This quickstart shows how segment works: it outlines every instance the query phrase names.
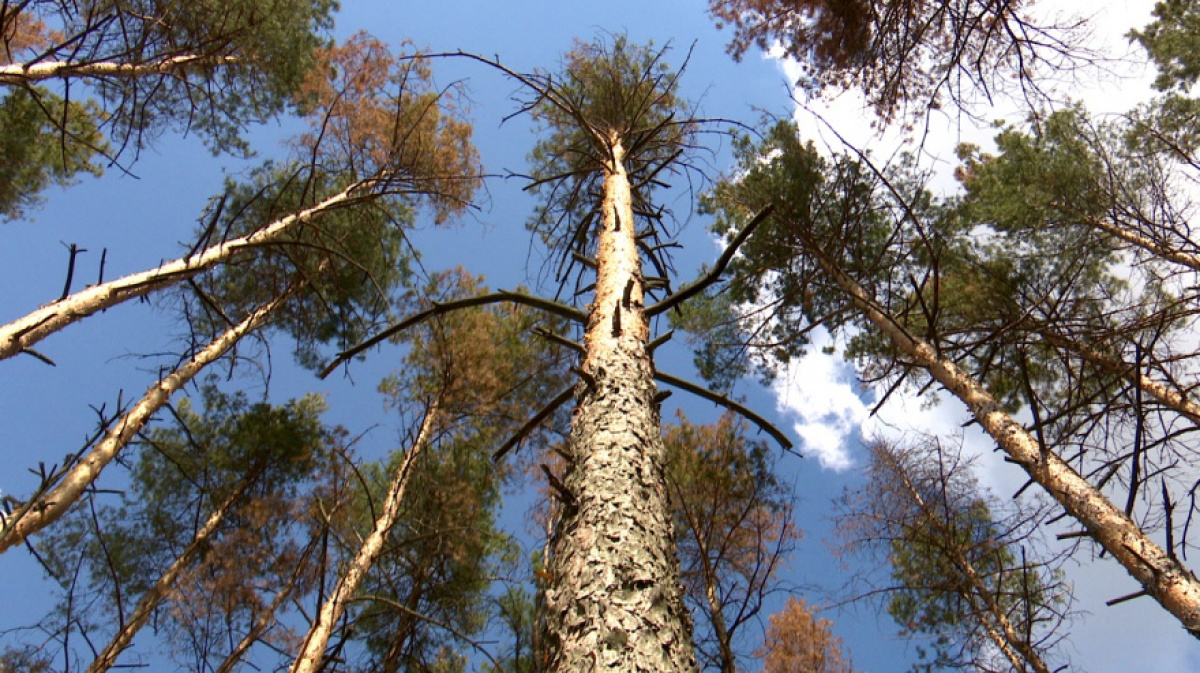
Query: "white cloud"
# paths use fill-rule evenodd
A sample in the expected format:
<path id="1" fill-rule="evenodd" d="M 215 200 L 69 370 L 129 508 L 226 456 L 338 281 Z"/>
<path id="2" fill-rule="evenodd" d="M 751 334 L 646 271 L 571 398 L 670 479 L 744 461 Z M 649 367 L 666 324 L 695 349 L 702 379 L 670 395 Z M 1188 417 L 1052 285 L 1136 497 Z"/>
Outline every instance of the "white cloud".
<path id="1" fill-rule="evenodd" d="M 773 387 L 780 412 L 799 417 L 793 429 L 803 442 L 803 450 L 816 457 L 823 468 L 841 472 L 850 468 L 854 465 L 849 448 L 850 442 L 855 439 L 859 428 L 869 412 L 858 393 L 859 387 L 854 369 L 843 361 L 839 354 L 825 354 L 821 348 L 832 343 L 829 334 L 822 329 L 813 333 L 813 342 L 805 356 L 794 362 L 779 374 Z"/>

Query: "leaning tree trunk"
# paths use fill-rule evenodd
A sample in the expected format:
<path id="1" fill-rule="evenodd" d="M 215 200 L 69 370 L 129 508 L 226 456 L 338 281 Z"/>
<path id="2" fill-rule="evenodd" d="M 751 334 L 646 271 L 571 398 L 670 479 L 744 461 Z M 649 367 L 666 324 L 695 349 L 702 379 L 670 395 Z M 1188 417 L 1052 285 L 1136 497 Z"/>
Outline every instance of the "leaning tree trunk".
<path id="1" fill-rule="evenodd" d="M 981 428 L 991 436 L 1002 450 L 1086 529 L 1087 535 L 1113 556 L 1142 587 L 1145 594 L 1152 597 L 1178 620 L 1193 637 L 1200 638 L 1200 579 L 1179 560 L 1172 549 L 1163 549 L 1103 493 L 1050 448 L 1041 446 L 1025 427 L 1013 418 L 982 384 L 923 340 L 909 333 L 874 297 L 831 258 L 810 237 L 804 236 L 803 242 L 825 271 L 860 311 L 912 365 L 923 368 L 931 377 L 966 405 Z"/>
<path id="2" fill-rule="evenodd" d="M 311 625 L 299 654 L 291 666 L 291 673 L 315 673 L 324 669 L 326 647 L 336 625 L 368 572 L 383 552 L 385 543 L 395 525 L 402 506 L 407 485 L 415 463 L 429 444 L 436 425 L 442 421 L 439 403 L 435 401 L 427 411 L 414 441 L 392 478 L 383 509 L 375 522 L 373 530 L 362 544 L 355 557 L 338 580 L 336 587 L 323 604 L 316 619 Z"/>
<path id="3" fill-rule="evenodd" d="M 54 523 L 74 505 L 93 484 L 103 470 L 169 400 L 174 393 L 181 389 L 206 367 L 220 358 L 248 334 L 262 327 L 277 309 L 292 298 L 307 284 L 298 278 L 284 292 L 248 315 L 239 323 L 223 332 L 189 360 L 149 388 L 141 400 L 112 425 L 101 440 L 69 470 L 56 486 L 25 504 L 9 517 L 0 516 L 0 554 L 25 541 L 28 537 Z"/>
<path id="4" fill-rule="evenodd" d="M 198 531 L 184 550 L 142 597 L 133 612 L 113 637 L 110 642 L 87 669 L 87 673 L 106 673 L 114 667 L 119 656 L 130 644 L 142 627 L 149 621 L 155 610 L 167 600 L 179 576 L 187 567 L 209 544 L 212 537 L 225 520 L 229 513 L 253 483 L 253 478 L 247 475 L 209 517 L 204 526 Z"/>
<path id="5" fill-rule="evenodd" d="M 998 597 L 1005 591 L 1000 583 L 994 590 L 988 587 L 969 557 L 968 547 L 950 543 L 941 550 L 958 570 L 966 584 L 963 596 L 977 615 L 980 626 L 996 648 L 1012 666 L 1014 671 L 1023 672 L 1030 668 L 1036 673 L 1051 673 L 1041 654 L 1033 644 L 1028 633 L 1023 638 L 1008 616 Z M 948 522 L 937 514 L 937 503 L 930 505 L 917 487 L 897 464 L 892 463 L 890 467 L 901 480 L 909 495 L 917 505 L 927 525 L 935 529 L 937 538 L 944 540 L 954 540 L 957 533 Z"/>
<path id="6" fill-rule="evenodd" d="M 563 514 L 553 539 L 548 568 L 551 579 L 544 603 L 549 669 L 559 671 L 695 671 L 690 619 L 684 606 L 665 476 L 665 449 L 661 434 L 651 359 L 647 346 L 649 327 L 643 310 L 644 284 L 634 228 L 630 184 L 623 164 L 624 148 L 614 133 L 611 137 L 611 162 L 605 169 L 602 221 L 597 243 L 597 279 L 584 340 L 584 352 L 568 449 Z"/>

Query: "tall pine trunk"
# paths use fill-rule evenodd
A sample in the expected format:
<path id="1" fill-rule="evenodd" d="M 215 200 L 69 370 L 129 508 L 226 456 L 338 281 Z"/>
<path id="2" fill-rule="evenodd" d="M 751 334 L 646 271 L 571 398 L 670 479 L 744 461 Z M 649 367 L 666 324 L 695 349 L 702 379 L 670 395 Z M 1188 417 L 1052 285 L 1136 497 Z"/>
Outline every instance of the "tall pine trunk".
<path id="1" fill-rule="evenodd" d="M 552 541 L 552 554 L 547 564 L 551 586 L 545 593 L 544 612 L 549 641 L 549 669 L 559 671 L 696 671 L 690 619 L 683 602 L 679 567 L 665 477 L 666 452 L 661 434 L 651 356 L 647 348 L 649 326 L 644 311 L 644 283 L 634 227 L 630 183 L 624 167 L 624 149 L 621 138 L 613 132 L 603 186 L 602 221 L 597 242 L 597 280 L 584 340 L 584 352 L 568 449 L 563 515 Z"/>

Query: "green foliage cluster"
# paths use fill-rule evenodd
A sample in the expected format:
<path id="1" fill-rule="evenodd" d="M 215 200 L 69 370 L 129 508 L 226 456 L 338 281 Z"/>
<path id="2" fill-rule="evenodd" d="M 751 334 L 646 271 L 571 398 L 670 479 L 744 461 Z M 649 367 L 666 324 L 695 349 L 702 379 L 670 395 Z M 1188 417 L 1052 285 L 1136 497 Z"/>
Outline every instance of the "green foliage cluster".
<path id="1" fill-rule="evenodd" d="M 0 128 L 4 128 L 0 160 L 7 168 L 0 180 L 0 216 L 16 220 L 37 203 L 39 194 L 52 184 L 67 185 L 81 172 L 101 174 L 100 156 L 112 164 L 131 146 L 137 154 L 163 132 L 196 132 L 217 152 L 251 153 L 243 135 L 249 127 L 287 110 L 331 27 L 336 0 L 167 0 L 116 0 L 69 2 L 53 0 L 6 6 L 0 12 L 0 33 L 5 45 L 0 64 L 26 66 L 59 64 L 68 68 L 54 85 L 14 84 L 0 98 Z M 189 58 L 189 65 L 158 67 L 170 59 Z M 122 67 L 135 73 L 97 73 L 101 67 Z"/>
<path id="2" fill-rule="evenodd" d="M 1154 83 L 1155 88 L 1165 92 L 1172 89 L 1189 90 L 1200 76 L 1200 57 L 1196 49 L 1200 35 L 1200 7 L 1189 0 L 1164 0 L 1156 3 L 1153 12 L 1154 20 L 1143 29 L 1130 31 L 1129 37 L 1142 45 L 1158 67 L 1159 73 Z"/>
<path id="3" fill-rule="evenodd" d="M 625 35 L 616 35 L 609 41 L 577 42 L 567 54 L 559 77 L 538 73 L 527 79 L 541 95 L 528 106 L 541 138 L 529 155 L 533 181 L 529 187 L 542 203 L 527 226 L 568 261 L 572 250 L 590 256 L 596 238 L 589 234 L 600 224 L 598 195 L 606 175 L 612 170 L 613 147 L 620 145 L 624 155 L 622 161 L 633 191 L 635 216 L 648 217 L 651 230 L 657 230 L 659 213 L 649 200 L 650 193 L 663 183 L 655 177 L 662 171 L 676 172 L 680 156 L 692 149 L 697 126 L 686 101 L 679 97 L 679 72 L 665 60 L 671 48 L 632 44 Z"/>
<path id="4" fill-rule="evenodd" d="M 851 306 L 827 270 L 826 260 L 843 269 L 911 332 L 968 366 L 1011 411 L 1029 403 L 1031 385 L 1044 399 L 1084 398 L 1113 381 L 1111 372 L 1084 391 L 1064 375 L 1053 350 L 1027 335 L 1068 323 L 1074 331 L 1112 332 L 1112 313 L 1128 300 L 1128 286 L 1114 267 L 1119 259 L 1113 242 L 1088 224 L 1106 212 L 1108 175 L 1098 149 L 1081 133 L 1082 111 L 1067 109 L 1033 125 L 1032 133 L 1008 126 L 998 134 L 996 155 L 963 145 L 958 175 L 965 193 L 940 199 L 924 189 L 925 178 L 906 157 L 881 168 L 868 155 L 844 154 L 827 157 L 799 138 L 793 122 L 777 122 L 759 143 L 743 138 L 737 147 L 738 169 L 706 196 L 705 207 L 716 215 L 712 231 L 727 238 L 754 213 L 771 204 L 776 211 L 744 246 L 728 284 L 719 293 L 685 312 L 680 325 L 699 333 L 697 363 L 703 373 L 728 373 L 732 362 L 746 369 L 745 344 L 752 343 L 765 371 L 805 351 L 808 331 L 819 326 L 847 336 L 847 357 L 859 360 L 867 379 L 923 378 L 919 372 L 898 368 L 891 344 Z M 1148 298 L 1159 290 L 1150 283 L 1139 290 Z"/>
<path id="5" fill-rule="evenodd" d="M 228 395 L 206 385 L 199 409 L 186 399 L 174 409 L 175 425 L 154 427 L 145 434 L 118 504 L 103 504 L 99 497 L 86 509 L 69 514 L 61 535 L 38 546 L 40 557 L 63 593 L 56 619 L 63 621 L 57 636 L 65 649 L 75 629 L 94 639 L 119 627 L 128 611 L 191 542 L 209 514 L 226 503 L 233 507 L 172 590 L 173 601 L 157 624 L 169 634 L 175 656 L 186 662 L 199 651 L 214 657 L 225 650 L 221 642 L 236 639 L 269 600 L 263 595 L 286 584 L 302 558 L 301 522 L 304 496 L 328 462 L 340 433 L 321 424 L 324 402 L 313 395 L 278 406 L 250 402 L 244 394 Z"/>
<path id="6" fill-rule="evenodd" d="M 111 63 L 149 66 L 173 57 L 198 56 L 197 63 L 181 70 L 133 77 L 87 78 L 85 87 L 92 90 L 105 114 L 104 125 L 113 144 L 120 149 L 132 143 L 139 149 L 164 130 L 197 132 L 209 141 L 214 150 L 245 152 L 249 149 L 241 135 L 247 126 L 286 110 L 295 89 L 313 63 L 314 50 L 326 43 L 323 33 L 331 29 L 336 0 L 186 0 L 90 0 L 86 2 L 33 2 L 27 10 L 54 32 L 40 48 L 27 50 L 25 63 L 64 61 L 76 64 Z"/>
<path id="7" fill-rule="evenodd" d="M 66 186 L 72 183 L 76 175 L 82 172 L 98 175 L 102 174 L 102 165 L 96 162 L 96 155 L 108 154 L 109 149 L 98 127 L 105 119 L 102 110 L 93 102 L 66 101 L 42 86 L 11 90 L 0 97 L 0 162 L 5 168 L 0 174 L 0 217 L 11 220 L 22 218 L 28 209 L 40 203 L 40 194 L 51 185 Z M 67 124 L 64 129 L 59 122 L 64 118 Z"/>
<path id="8" fill-rule="evenodd" d="M 886 559 L 892 582 L 880 590 L 888 612 L 900 626 L 902 635 L 926 639 L 917 649 L 921 659 L 913 667 L 914 671 L 983 668 L 1002 646 L 1018 653 L 1028 662 L 1052 659 L 1071 598 L 1057 570 L 1039 558 L 1029 513 L 999 504 L 977 481 L 970 463 L 935 438 L 922 438 L 908 444 L 872 443 L 866 484 L 841 498 L 837 528 L 842 553 L 863 555 L 864 559 Z"/>
<path id="9" fill-rule="evenodd" d="M 693 330 L 730 325 L 730 317 L 722 318 L 713 310 L 722 305 L 753 319 L 740 326 L 751 333 L 751 340 L 768 359 L 762 373 L 770 376 L 770 361 L 783 362 L 804 353 L 812 326 L 823 325 L 834 332 L 861 323 L 844 305 L 842 295 L 830 282 L 818 259 L 804 252 L 818 245 L 855 277 L 879 278 L 882 284 L 902 285 L 916 255 L 924 254 L 912 232 L 897 232 L 892 226 L 896 219 L 922 217 L 942 226 L 955 224 L 921 189 L 911 165 L 903 164 L 884 179 L 859 158 L 851 155 L 823 156 L 811 142 L 800 141 L 794 122 L 778 121 L 767 129 L 759 142 L 746 135 L 735 142 L 736 170 L 704 197 L 703 208 L 714 216 L 712 232 L 729 239 L 754 214 L 771 204 L 776 209 L 741 249 L 742 255 L 731 264 L 728 284 L 714 291 L 722 296 L 705 306 L 701 320 L 691 325 L 686 317 L 680 324 Z M 698 354 L 701 372 L 716 372 L 747 361 L 725 337 L 722 348 L 707 347 Z"/>
<path id="10" fill-rule="evenodd" d="M 230 262 L 197 282 L 203 293 L 190 299 L 189 313 L 204 318 L 205 334 L 219 333 L 228 327 L 230 316 L 242 316 L 297 285 L 300 293 L 275 312 L 273 325 L 295 338 L 297 360 L 306 367 L 317 369 L 324 357 L 320 347 L 331 343 L 344 349 L 360 341 L 392 313 L 395 294 L 407 288 L 412 260 L 403 231 L 413 223 L 413 210 L 402 198 L 380 198 L 367 207 L 340 207 L 327 212 L 245 256 Z M 212 213 L 198 236 L 213 243 L 213 233 L 228 239 L 244 235 L 313 205 L 347 185 L 296 166 L 267 163 L 242 182 L 228 181 L 224 195 L 213 203 Z"/>

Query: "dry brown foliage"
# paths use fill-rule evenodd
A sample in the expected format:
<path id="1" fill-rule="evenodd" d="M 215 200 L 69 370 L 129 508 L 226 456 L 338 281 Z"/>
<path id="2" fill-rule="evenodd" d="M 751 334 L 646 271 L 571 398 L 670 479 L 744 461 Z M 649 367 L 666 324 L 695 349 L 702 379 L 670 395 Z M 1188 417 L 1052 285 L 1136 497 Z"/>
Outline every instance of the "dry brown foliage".
<path id="1" fill-rule="evenodd" d="M 308 72 L 296 97 L 311 124 L 310 132 L 303 134 L 297 144 L 313 156 L 313 161 L 330 174 L 361 179 L 375 177 L 402 184 L 401 194 L 427 196 L 434 209 L 435 221 L 441 224 L 467 207 L 474 189 L 481 184 L 481 168 L 477 152 L 470 142 L 472 127 L 459 113 L 462 103 L 454 86 L 438 91 L 427 59 L 420 56 L 399 57 L 392 54 L 386 44 L 364 33 L 358 33 L 342 44 L 318 50 L 314 68 Z"/>
<path id="2" fill-rule="evenodd" d="M 771 616 L 764 644 L 755 654 L 764 660 L 764 673 L 852 673 L 853 669 L 849 658 L 842 650 L 842 640 L 831 632 L 832 622 L 815 616 L 814 611 L 804 600 L 791 597 L 782 611 Z"/>

